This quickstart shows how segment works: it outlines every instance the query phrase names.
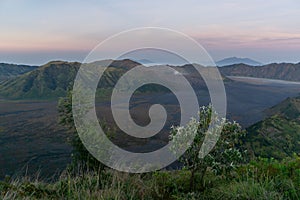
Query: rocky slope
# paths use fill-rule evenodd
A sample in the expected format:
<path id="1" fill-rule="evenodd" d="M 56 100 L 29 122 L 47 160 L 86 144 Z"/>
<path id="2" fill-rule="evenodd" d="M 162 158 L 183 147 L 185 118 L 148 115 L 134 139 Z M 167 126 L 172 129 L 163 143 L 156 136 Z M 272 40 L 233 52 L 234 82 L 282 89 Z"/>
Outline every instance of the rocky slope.
<path id="1" fill-rule="evenodd" d="M 281 64 L 273 63 L 275 64 L 271 64 L 260 66 L 252 66 L 244 64 L 237 64 L 218 68 L 223 75 L 228 76 L 240 76 L 251 77 L 262 78 L 277 79 L 291 81 L 300 81 L 300 63 L 296 64 L 286 63 L 279 63 Z"/>

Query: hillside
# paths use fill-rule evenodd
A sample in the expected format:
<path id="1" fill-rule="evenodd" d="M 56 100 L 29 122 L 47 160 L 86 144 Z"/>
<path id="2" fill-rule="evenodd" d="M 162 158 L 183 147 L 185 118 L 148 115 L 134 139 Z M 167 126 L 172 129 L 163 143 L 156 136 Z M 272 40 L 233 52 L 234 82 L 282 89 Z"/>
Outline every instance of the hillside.
<path id="1" fill-rule="evenodd" d="M 292 119 L 300 121 L 299 116 L 300 118 L 300 96 L 298 97 L 292 98 L 288 98 L 279 104 L 267 110 L 266 111 L 266 112 L 269 116 L 274 115 L 279 115 L 285 117 L 289 119 Z"/>
<path id="2" fill-rule="evenodd" d="M 35 70 L 5 82 L 0 85 L 0 93 L 2 97 L 13 99 L 41 98 L 45 99 L 50 98 L 57 96 L 64 96 L 67 89 L 74 78 L 79 67 L 81 63 L 71 63 L 59 61 L 54 61 L 42 66 Z"/>
<path id="3" fill-rule="evenodd" d="M 46 64 L 40 67 L 35 70 L 28 73 L 22 75 L 13 79 L 7 80 L 0 84 L 0 96 L 5 98 L 12 99 L 54 99 L 65 96 L 68 88 L 72 86 L 78 70 L 81 64 L 82 63 L 74 62 L 54 61 Z M 102 78 L 102 87 L 111 87 L 119 78 L 119 77 L 129 69 L 140 64 L 130 60 L 113 61 L 109 68 Z M 101 62 L 110 62 L 109 60 Z"/>
<path id="4" fill-rule="evenodd" d="M 37 66 L 19 65 L 12 64 L 0 63 L 0 81 L 6 80 L 10 78 L 15 77 L 22 74 L 29 72 L 36 69 L 37 67 Z"/>
<path id="5" fill-rule="evenodd" d="M 271 108 L 266 111 L 270 116 L 264 120 L 255 124 L 247 129 L 249 135 L 246 141 L 247 146 L 253 154 L 257 156 L 268 157 L 273 157 L 279 159 L 285 158 L 287 156 L 291 156 L 295 153 L 300 153 L 300 96 L 295 98 L 289 98 L 285 100 L 279 104 Z"/>
<path id="6" fill-rule="evenodd" d="M 258 66 L 263 64 L 259 62 L 248 58 L 244 58 L 230 57 L 231 58 L 226 58 L 217 62 L 216 61 L 217 66 L 221 67 L 230 65 L 239 64 L 245 64 L 247 65 Z"/>
<path id="7" fill-rule="evenodd" d="M 252 66 L 244 64 L 237 64 L 218 68 L 223 75 L 228 76 L 240 76 L 251 77 L 262 78 L 277 79 L 291 81 L 300 81 L 300 63 L 296 64 L 286 63 L 279 63 L 281 64 L 273 63 L 275 64 L 271 64 L 260 66 Z"/>

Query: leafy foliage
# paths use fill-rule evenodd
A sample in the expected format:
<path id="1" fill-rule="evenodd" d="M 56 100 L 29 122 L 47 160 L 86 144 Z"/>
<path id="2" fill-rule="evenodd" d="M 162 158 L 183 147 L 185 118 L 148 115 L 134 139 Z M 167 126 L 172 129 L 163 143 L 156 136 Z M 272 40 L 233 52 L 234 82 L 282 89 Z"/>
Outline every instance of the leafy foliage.
<path id="1" fill-rule="evenodd" d="M 212 115 L 213 110 L 211 106 L 206 107 L 201 107 L 199 114 L 199 122 L 193 119 L 188 123 L 186 127 L 173 127 L 171 133 L 171 138 L 173 142 L 172 149 L 175 154 L 178 149 L 182 148 L 182 144 L 185 144 L 184 138 L 194 137 L 194 141 L 185 153 L 180 159 L 186 169 L 191 170 L 190 187 L 194 187 L 194 176 L 197 171 L 201 174 L 200 181 L 203 185 L 204 176 L 208 168 L 210 168 L 217 174 L 227 174 L 239 164 L 245 161 L 244 157 L 245 155 L 243 151 L 237 146 L 241 144 L 241 137 L 245 136 L 245 131 L 243 131 L 239 124 L 235 122 L 231 123 L 225 119 L 219 119 L 217 115 Z M 201 155 L 201 148 L 203 144 L 205 136 L 208 136 L 214 139 L 217 138 L 220 131 L 221 131 L 220 137 L 208 155 L 203 158 Z M 211 123 L 217 124 L 218 120 L 223 126 L 216 125 L 213 129 L 208 129 Z"/>

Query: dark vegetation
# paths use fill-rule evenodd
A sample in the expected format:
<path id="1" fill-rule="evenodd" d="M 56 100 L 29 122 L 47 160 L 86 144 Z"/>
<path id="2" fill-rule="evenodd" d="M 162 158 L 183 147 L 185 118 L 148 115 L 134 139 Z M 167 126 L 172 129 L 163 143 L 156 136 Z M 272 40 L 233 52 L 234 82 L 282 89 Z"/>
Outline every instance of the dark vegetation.
<path id="1" fill-rule="evenodd" d="M 204 178 L 204 189 L 199 183 L 200 173 L 195 173 L 195 187 L 190 190 L 189 181 L 191 174 L 190 170 L 162 171 L 145 174 L 129 174 L 106 170 L 100 173 L 92 171 L 78 172 L 76 176 L 67 172 L 61 175 L 60 179 L 53 183 L 45 183 L 36 179 L 24 179 L 7 180 L 0 182 L 0 194 L 2 199 L 189 199 L 267 199 L 299 199 L 300 175 L 300 157 L 288 159 L 279 162 L 272 159 L 258 159 L 250 162 L 249 164 L 238 167 L 231 172 L 229 177 L 224 174 L 216 175 L 213 171 L 209 170 Z"/>
<path id="2" fill-rule="evenodd" d="M 295 152 L 300 153 L 300 97 L 296 97 L 294 98 L 289 98 L 277 105 L 273 107 L 266 111 L 270 117 L 269 117 L 262 121 L 255 124 L 246 130 L 250 133 L 245 141 L 250 150 L 255 156 L 272 157 L 278 159 L 283 159 L 287 157 L 291 157 Z"/>

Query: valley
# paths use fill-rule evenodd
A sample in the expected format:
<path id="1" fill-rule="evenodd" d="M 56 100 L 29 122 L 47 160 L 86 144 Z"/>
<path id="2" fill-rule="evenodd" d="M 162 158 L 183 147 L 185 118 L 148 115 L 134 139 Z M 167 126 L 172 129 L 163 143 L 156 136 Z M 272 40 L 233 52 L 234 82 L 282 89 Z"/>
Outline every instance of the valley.
<path id="1" fill-rule="evenodd" d="M 50 177 L 61 174 L 61 172 L 71 160 L 70 156 L 72 151 L 71 147 L 67 141 L 68 135 L 64 127 L 60 126 L 58 123 L 57 102 L 41 101 L 7 101 L 2 99 L 0 102 L 0 127 L 2 128 L 0 132 L 0 167 L 0 179 L 4 179 L 5 175 L 15 176 L 28 174 L 29 175 L 35 175 L 39 174 L 44 177 Z"/>

